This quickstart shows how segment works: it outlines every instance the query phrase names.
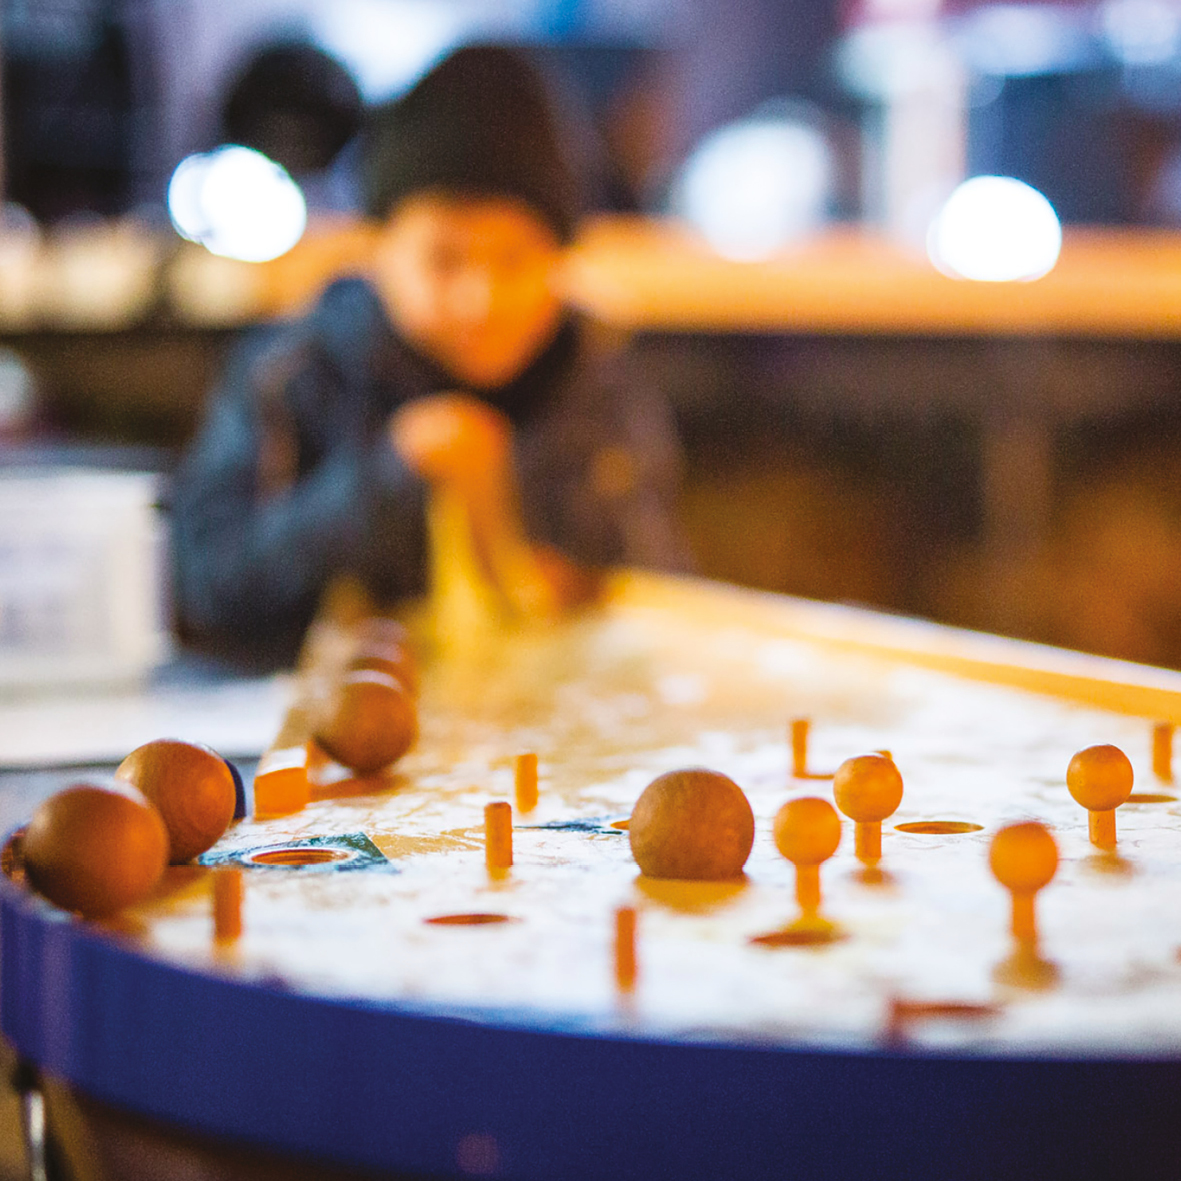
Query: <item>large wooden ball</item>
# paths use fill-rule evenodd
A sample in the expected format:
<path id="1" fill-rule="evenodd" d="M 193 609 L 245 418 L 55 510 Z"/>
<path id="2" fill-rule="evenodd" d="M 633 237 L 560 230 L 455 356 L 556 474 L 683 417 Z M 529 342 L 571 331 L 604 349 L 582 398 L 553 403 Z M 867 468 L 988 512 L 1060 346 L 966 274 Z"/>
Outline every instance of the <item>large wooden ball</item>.
<path id="1" fill-rule="evenodd" d="M 373 774 L 397 760 L 411 747 L 417 735 L 417 711 L 411 694 L 397 679 L 379 671 L 366 669 L 349 672 L 342 676 L 329 697 L 316 712 L 313 730 L 315 740 L 331 758 L 360 775 Z"/>
<path id="2" fill-rule="evenodd" d="M 1087 748 L 1075 754 L 1069 764 L 1066 777 L 1068 789 L 1075 801 L 1090 811 L 1107 811 L 1117 808 L 1126 801 L 1133 788 L 1133 766 L 1124 752 L 1114 745 L 1100 745 Z"/>
<path id="3" fill-rule="evenodd" d="M 140 746 L 125 758 L 116 771 L 116 777 L 135 787 L 158 809 L 168 831 L 170 844 L 169 860 L 175 864 L 188 862 L 211 847 L 229 827 L 235 812 L 236 791 L 233 773 L 222 757 L 205 746 L 171 739 L 161 739 Z"/>
<path id="4" fill-rule="evenodd" d="M 754 842 L 754 817 L 749 802 L 740 788 L 724 774 L 704 769 L 685 769 L 662 774 L 645 789 L 634 807 L 628 830 L 632 853 L 643 874 L 653 878 L 722 881 L 740 876 Z"/>
<path id="5" fill-rule="evenodd" d="M 841 835 L 841 822 L 836 810 L 828 801 L 818 797 L 803 797 L 789 801 L 777 813 L 773 828 L 774 841 L 781 854 L 795 865 L 819 865 L 834 854 L 839 844 Z"/>
<path id="6" fill-rule="evenodd" d="M 1008 825 L 997 832 L 990 845 L 989 862 L 992 873 L 1005 888 L 1016 894 L 1033 894 L 1046 886 L 1056 874 L 1059 858 L 1057 843 L 1048 829 L 1041 822 L 1032 821 Z"/>
<path id="7" fill-rule="evenodd" d="M 836 804 L 842 813 L 858 823 L 877 822 L 883 821 L 895 812 L 902 800 L 904 787 L 902 777 L 892 759 L 878 754 L 852 757 L 841 764 L 834 778 L 834 796 Z"/>
<path id="8" fill-rule="evenodd" d="M 29 884 L 56 905 L 91 918 L 106 916 L 148 897 L 167 867 L 169 842 L 167 830 L 159 812 L 142 797 L 81 783 L 53 795 L 36 810 L 26 830 L 22 851 Z"/>

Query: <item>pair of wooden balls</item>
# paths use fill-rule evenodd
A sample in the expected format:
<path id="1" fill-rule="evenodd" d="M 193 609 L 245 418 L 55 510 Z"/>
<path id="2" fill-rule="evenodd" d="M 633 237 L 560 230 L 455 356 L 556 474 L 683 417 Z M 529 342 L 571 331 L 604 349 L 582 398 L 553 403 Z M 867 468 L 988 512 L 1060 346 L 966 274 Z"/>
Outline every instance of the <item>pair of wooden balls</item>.
<path id="1" fill-rule="evenodd" d="M 359 775 L 375 774 L 398 759 L 411 747 L 417 736 L 417 665 L 401 625 L 390 619 L 372 618 L 362 626 L 358 644 L 343 673 L 313 712 L 312 734 L 316 742 L 332 759 Z"/>
<path id="2" fill-rule="evenodd" d="M 91 918 L 103 917 L 147 898 L 170 863 L 185 863 L 213 845 L 233 820 L 236 796 L 234 776 L 227 762 L 206 747 L 174 740 L 161 740 L 136 748 L 116 771 L 117 789 L 78 783 L 47 799 L 35 812 L 25 832 L 22 849 L 25 868 L 30 884 L 53 903 Z"/>

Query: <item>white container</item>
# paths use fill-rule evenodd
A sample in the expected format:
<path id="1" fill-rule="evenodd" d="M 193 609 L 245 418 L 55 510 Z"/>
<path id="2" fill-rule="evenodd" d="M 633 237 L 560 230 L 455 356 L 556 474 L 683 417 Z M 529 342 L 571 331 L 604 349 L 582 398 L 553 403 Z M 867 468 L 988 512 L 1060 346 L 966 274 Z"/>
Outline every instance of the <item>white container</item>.
<path id="1" fill-rule="evenodd" d="M 169 645 L 165 608 L 166 539 L 164 522 L 156 505 L 160 478 L 152 474 L 74 469 L 0 469 L 0 692 L 64 685 L 128 684 L 140 680 L 166 655 Z"/>

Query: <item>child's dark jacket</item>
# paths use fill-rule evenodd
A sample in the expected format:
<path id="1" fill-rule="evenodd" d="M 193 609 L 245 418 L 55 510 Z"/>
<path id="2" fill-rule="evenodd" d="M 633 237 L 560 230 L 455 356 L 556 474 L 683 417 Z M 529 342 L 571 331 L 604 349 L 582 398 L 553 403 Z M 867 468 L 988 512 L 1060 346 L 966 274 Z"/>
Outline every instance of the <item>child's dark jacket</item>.
<path id="1" fill-rule="evenodd" d="M 391 413 L 408 400 L 454 389 L 456 384 L 397 339 L 375 291 L 359 278 L 335 282 L 305 318 L 259 329 L 235 353 L 174 483 L 173 546 L 176 603 L 185 634 L 246 664 L 277 665 L 291 661 L 327 583 L 338 574 L 354 574 L 384 603 L 424 592 L 426 576 L 425 487 L 391 448 L 387 426 Z M 621 357 L 593 347 L 585 324 L 571 317 L 542 355 L 515 382 L 484 397 L 511 418 L 524 517 L 528 535 L 590 565 L 639 564 L 679 570 L 688 564 L 674 511 L 680 458 L 669 410 L 656 393 L 629 379 Z"/>

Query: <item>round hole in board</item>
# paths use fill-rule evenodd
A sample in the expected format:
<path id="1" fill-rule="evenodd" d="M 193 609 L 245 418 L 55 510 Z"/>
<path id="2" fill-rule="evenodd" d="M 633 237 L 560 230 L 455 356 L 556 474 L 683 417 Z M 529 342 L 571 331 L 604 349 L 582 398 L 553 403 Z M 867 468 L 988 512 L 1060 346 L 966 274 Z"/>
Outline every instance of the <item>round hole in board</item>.
<path id="1" fill-rule="evenodd" d="M 840 932 L 830 929 L 787 928 L 782 930 L 750 938 L 752 944 L 770 947 L 806 947 L 823 945 L 841 940 L 843 936 Z"/>
<path id="2" fill-rule="evenodd" d="M 889 1019 L 892 1024 L 901 1024 L 913 1021 L 928 1019 L 975 1020 L 995 1016 L 999 1011 L 999 1006 L 995 1004 L 952 1001 L 910 1001 L 896 998 L 891 1001 L 889 1009 Z"/>
<path id="3" fill-rule="evenodd" d="M 270 866 L 293 867 L 324 864 L 352 859 L 353 854 L 347 850 L 323 847 L 297 847 L 263 850 L 249 855 L 246 860 L 251 863 Z"/>
<path id="4" fill-rule="evenodd" d="M 970 822 L 956 821 L 920 821 L 896 825 L 896 830 L 908 833 L 930 835 L 955 835 L 981 831 L 984 826 Z"/>
<path id="5" fill-rule="evenodd" d="M 1126 803 L 1141 804 L 1171 803 L 1176 801 L 1178 797 L 1174 795 L 1165 793 L 1137 792 L 1133 792 L 1126 801 Z"/>
<path id="6" fill-rule="evenodd" d="M 618 830 L 625 831 L 629 830 L 630 822 L 630 818 L 611 822 L 610 827 Z"/>
<path id="7" fill-rule="evenodd" d="M 426 923 L 434 925 L 488 925 L 512 921 L 508 915 L 496 913 L 463 913 L 438 916 L 426 919 Z"/>

